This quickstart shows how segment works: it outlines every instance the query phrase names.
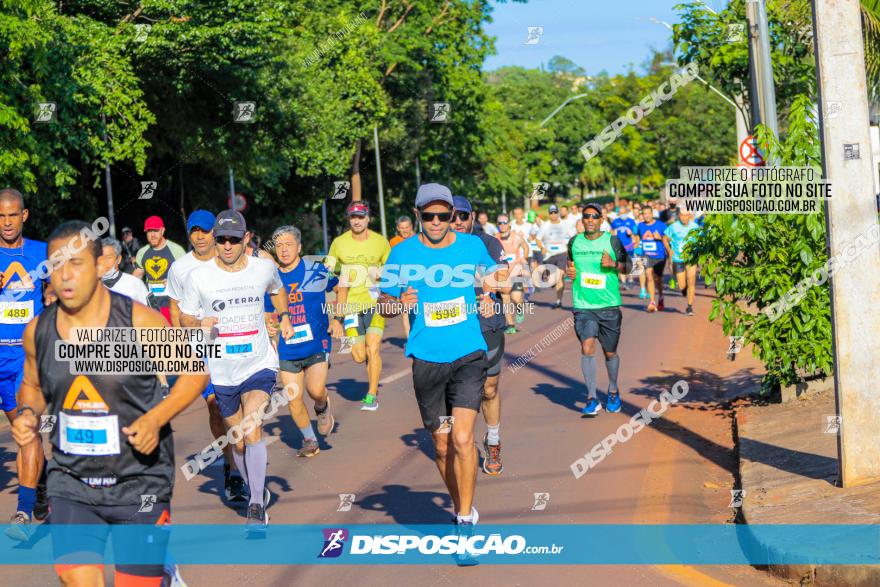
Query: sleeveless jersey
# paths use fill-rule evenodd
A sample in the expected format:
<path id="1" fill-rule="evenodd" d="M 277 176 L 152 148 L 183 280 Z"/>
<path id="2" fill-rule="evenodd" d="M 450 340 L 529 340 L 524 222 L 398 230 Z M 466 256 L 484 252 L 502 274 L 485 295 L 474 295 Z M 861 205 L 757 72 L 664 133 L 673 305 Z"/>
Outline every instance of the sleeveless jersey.
<path id="1" fill-rule="evenodd" d="M 0 318 L 0 358 L 11 352 L 22 356 L 22 336 L 27 323 L 43 310 L 43 281 L 36 277 L 45 273 L 35 269 L 46 260 L 47 245 L 43 242 L 24 239 L 21 248 L 0 248 Z"/>
<path id="2" fill-rule="evenodd" d="M 122 430 L 161 401 L 163 394 L 156 375 L 73 375 L 65 362 L 55 361 L 55 342 L 61 340 L 56 325 L 58 304 L 46 308 L 40 318 L 35 334 L 40 385 L 47 404 L 46 414 L 56 418 L 50 435 L 53 456 L 48 465 L 47 484 L 49 497 L 60 497 L 95 506 L 117 506 L 142 504 L 141 495 L 155 495 L 158 502 L 170 500 L 175 476 L 172 431 L 169 423 L 160 430 L 158 447 L 150 455 L 143 455 L 132 448 Z M 111 307 L 107 327 L 132 327 L 132 299 L 110 291 Z"/>

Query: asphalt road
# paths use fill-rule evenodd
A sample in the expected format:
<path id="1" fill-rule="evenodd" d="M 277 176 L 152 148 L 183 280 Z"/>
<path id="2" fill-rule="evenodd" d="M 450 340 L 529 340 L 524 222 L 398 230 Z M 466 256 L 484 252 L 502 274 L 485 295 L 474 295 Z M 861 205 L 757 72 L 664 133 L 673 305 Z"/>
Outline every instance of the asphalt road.
<path id="1" fill-rule="evenodd" d="M 504 472 L 500 477 L 478 476 L 476 503 L 483 523 L 571 524 L 722 523 L 731 521 L 730 496 L 735 467 L 729 412 L 722 405 L 757 380 L 758 364 L 743 352 L 734 364 L 726 360 L 727 342 L 718 325 L 707 321 L 711 292 L 699 289 L 695 317 L 685 317 L 683 298 L 669 295 L 664 313 L 647 314 L 635 290 L 624 292 L 620 382 L 624 411 L 583 420 L 579 415 L 586 396 L 580 370 L 579 347 L 572 329 L 564 326 L 571 312 L 550 309 L 551 292 L 534 295 L 534 311 L 517 335 L 509 335 L 501 383 Z M 334 351 L 329 381 L 337 424 L 334 434 L 321 440 L 321 454 L 309 460 L 295 457 L 302 437 L 284 410 L 265 425 L 271 440 L 268 485 L 274 495 L 269 511 L 273 523 L 342 526 L 349 524 L 447 524 L 452 509 L 432 461 L 429 435 L 421 428 L 399 321 L 392 320 L 383 343 L 384 367 L 378 412 L 361 412 L 359 401 L 366 390 L 364 367 Z M 481 566 L 461 569 L 451 565 L 338 566 L 184 565 L 180 569 L 189 586 L 360 584 L 477 585 L 583 584 L 587 582 L 634 585 L 781 585 L 760 570 L 742 566 Z M 172 514 L 175 523 L 244 524 L 244 510 L 221 502 L 222 468 L 215 464 L 188 482 L 178 471 Z M 690 385 L 684 400 L 578 480 L 572 475 L 570 464 L 680 378 Z M 178 465 L 211 442 L 205 407 L 199 400 L 174 421 Z M 12 514 L 15 504 L 14 447 L 7 428 L 0 432 L 0 446 L 6 461 L 0 472 L 0 510 Z M 7 567 L 2 570 L 6 585 L 56 585 L 54 574 L 50 567 Z M 507 367 L 534 347 L 536 356 L 514 373 Z M 337 511 L 342 493 L 355 495 L 351 511 Z M 539 341 L 556 328 L 564 333 L 544 348 Z M 550 494 L 545 509 L 534 509 L 536 493 Z M 600 358 L 599 383 L 602 394 L 607 380 Z M 486 426 L 480 417 L 476 434 L 481 441 Z M 315 545 L 290 545 L 312 549 Z"/>

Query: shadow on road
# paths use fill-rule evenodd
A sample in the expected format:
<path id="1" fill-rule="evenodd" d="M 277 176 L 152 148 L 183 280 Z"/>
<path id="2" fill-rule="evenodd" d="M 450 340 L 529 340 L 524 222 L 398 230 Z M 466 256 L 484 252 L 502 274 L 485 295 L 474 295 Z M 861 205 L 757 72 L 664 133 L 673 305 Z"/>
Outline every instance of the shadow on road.
<path id="1" fill-rule="evenodd" d="M 580 413 L 582 408 L 577 405 L 577 402 L 585 402 L 586 398 L 585 387 L 582 382 L 579 386 L 573 388 L 569 386 L 565 388 L 546 383 L 540 383 L 532 388 L 532 392 L 545 397 L 553 403 L 573 411 Z"/>
<path id="2" fill-rule="evenodd" d="M 383 342 L 404 350 L 407 339 L 402 337 L 389 337 L 383 340 Z"/>
<path id="3" fill-rule="evenodd" d="M 344 378 L 332 383 L 328 383 L 327 388 L 335 391 L 339 396 L 348 401 L 359 402 L 364 398 L 369 387 L 367 381 L 360 381 L 350 378 Z"/>
<path id="4" fill-rule="evenodd" d="M 406 446 L 413 447 L 418 447 L 424 455 L 428 457 L 433 463 L 434 459 L 434 451 L 432 439 L 430 433 L 422 427 L 418 429 L 414 429 L 412 433 L 405 434 L 400 437 Z"/>
<path id="5" fill-rule="evenodd" d="M 376 512 L 383 512 L 397 524 L 448 524 L 450 520 L 451 499 L 444 493 L 421 491 L 412 491 L 409 487 L 402 485 L 384 485 L 382 493 L 378 493 L 367 496 L 355 503 L 365 510 Z"/>

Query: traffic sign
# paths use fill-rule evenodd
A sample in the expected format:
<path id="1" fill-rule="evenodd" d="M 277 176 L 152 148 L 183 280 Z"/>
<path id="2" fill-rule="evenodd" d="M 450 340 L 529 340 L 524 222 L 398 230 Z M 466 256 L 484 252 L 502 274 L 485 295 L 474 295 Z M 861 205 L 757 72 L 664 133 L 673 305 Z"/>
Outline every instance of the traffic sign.
<path id="1" fill-rule="evenodd" d="M 247 207 L 247 200 L 245 196 L 240 193 L 236 193 L 235 198 L 234 205 L 234 209 L 239 212 L 244 212 Z"/>
<path id="2" fill-rule="evenodd" d="M 739 147 L 740 161 L 740 165 L 751 167 L 763 167 L 766 163 L 763 155 L 758 148 L 757 141 L 754 135 L 750 135 L 743 140 Z"/>

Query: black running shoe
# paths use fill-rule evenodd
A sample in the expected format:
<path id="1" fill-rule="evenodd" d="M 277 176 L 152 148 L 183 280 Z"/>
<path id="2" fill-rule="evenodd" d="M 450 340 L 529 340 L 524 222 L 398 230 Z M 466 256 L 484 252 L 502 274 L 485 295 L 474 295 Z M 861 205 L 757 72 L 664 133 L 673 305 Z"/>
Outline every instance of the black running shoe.
<path id="1" fill-rule="evenodd" d="M 225 492 L 227 501 L 234 502 L 245 502 L 249 500 L 249 495 L 243 479 L 240 475 L 227 477 L 225 484 Z"/>
<path id="2" fill-rule="evenodd" d="M 248 531 L 265 531 L 268 524 L 268 516 L 264 507 L 260 504 L 250 504 L 248 507 L 247 514 L 246 527 Z"/>
<path id="3" fill-rule="evenodd" d="M 33 511 L 33 516 L 35 520 L 42 521 L 49 515 L 49 508 L 46 484 L 44 483 L 37 485 L 36 492 L 36 500 Z"/>

